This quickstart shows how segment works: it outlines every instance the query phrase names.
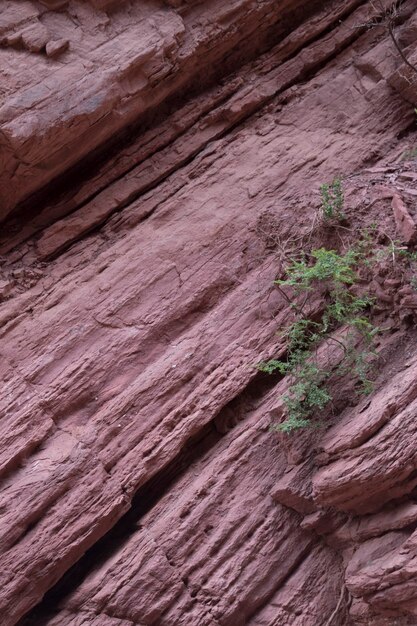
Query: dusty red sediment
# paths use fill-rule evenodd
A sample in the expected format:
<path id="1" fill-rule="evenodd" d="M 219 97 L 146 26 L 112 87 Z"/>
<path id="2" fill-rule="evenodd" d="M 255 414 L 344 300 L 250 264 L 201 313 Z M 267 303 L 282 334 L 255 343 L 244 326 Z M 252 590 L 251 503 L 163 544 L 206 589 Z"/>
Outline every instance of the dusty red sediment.
<path id="1" fill-rule="evenodd" d="M 281 243 L 310 230 L 317 204 L 319 185 L 343 172 L 347 195 L 360 224 L 378 218 L 389 233 L 403 234 L 390 206 L 393 192 L 401 193 L 412 221 L 415 171 L 409 162 L 387 171 L 386 165 L 407 148 L 413 110 L 390 80 L 401 64 L 387 34 L 355 28 L 372 13 L 372 4 L 351 2 L 351 14 L 339 25 L 346 3 L 328 6 L 251 64 L 243 65 L 230 80 L 198 93 L 94 171 L 94 176 L 69 187 L 58 205 L 41 204 L 32 223 L 20 216 L 22 231 L 2 238 L 0 325 L 3 380 L 0 467 L 3 483 L 0 513 L 0 606 L 4 625 L 33 624 L 252 626 L 325 624 L 338 607 L 338 620 L 350 613 L 350 623 L 380 626 L 386 618 L 415 619 L 414 529 L 416 362 L 414 335 L 405 327 L 388 337 L 395 363 L 382 366 L 381 384 L 369 399 L 344 409 L 330 429 L 287 439 L 270 434 L 269 423 L 282 419 L 287 380 L 263 379 L 253 367 L 259 360 L 285 353 L 285 342 L 278 333 L 291 316 L 288 304 L 273 287 L 278 259 L 259 234 L 260 216 L 272 214 Z M 55 92 L 31 108 L 33 125 L 19 127 L 30 158 L 15 173 L 24 185 L 11 193 L 7 211 L 17 200 L 47 182 L 121 127 L 112 114 L 100 118 L 120 84 L 112 69 L 120 60 L 113 48 L 123 41 L 124 66 L 127 72 L 149 48 L 150 54 L 133 78 L 138 81 L 125 105 L 123 124 L 177 90 L 184 81 L 229 50 L 267 14 L 266 29 L 281 17 L 274 3 L 238 2 L 233 7 L 212 3 L 129 4 L 108 15 L 86 4 L 69 2 L 64 12 L 44 18 L 59 28 L 71 9 L 99 29 L 83 39 L 87 58 L 106 52 L 109 70 L 98 75 L 76 66 L 71 116 L 54 125 L 62 112 L 48 109 Z M 139 28 L 153 33 L 156 44 L 137 51 L 132 42 L 132 21 L 143 11 L 146 18 Z M 34 163 L 47 150 L 59 154 L 80 143 L 84 132 L 89 136 L 79 150 L 37 172 Z M 411 295 L 375 275 L 375 282 L 398 306 L 408 310 Z M 50 67 L 42 50 L 30 56 L 7 47 L 6 58 L 31 58 L 25 70 Z M 72 39 L 68 61 L 56 78 L 60 82 L 78 59 Z M 137 80 L 148 62 L 157 78 L 150 96 L 150 81 Z M 92 109 L 87 117 L 77 117 L 88 96 Z M 401 31 L 407 33 L 415 18 L 412 10 Z M 13 125 L 29 118 L 9 111 Z M 92 131 L 98 118 L 103 130 Z M 373 162 L 374 172 L 362 173 Z"/>

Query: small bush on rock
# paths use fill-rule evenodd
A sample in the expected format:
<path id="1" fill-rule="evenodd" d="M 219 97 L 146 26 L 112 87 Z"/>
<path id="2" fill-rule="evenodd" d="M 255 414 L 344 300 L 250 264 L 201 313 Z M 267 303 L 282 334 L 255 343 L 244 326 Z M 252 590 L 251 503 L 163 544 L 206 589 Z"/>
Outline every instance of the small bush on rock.
<path id="1" fill-rule="evenodd" d="M 329 184 L 324 184 L 320 186 L 321 198 L 321 209 L 323 217 L 325 221 L 331 221 L 335 220 L 342 221 L 346 218 L 343 211 L 344 200 L 344 196 L 341 178 L 337 177 Z"/>
<path id="2" fill-rule="evenodd" d="M 281 292 L 288 287 L 294 291 L 291 305 L 297 317 L 285 331 L 288 341 L 286 360 L 273 360 L 257 364 L 262 372 L 288 374 L 292 377 L 292 383 L 284 399 L 288 418 L 275 428 L 284 432 L 289 432 L 311 425 L 311 416 L 318 410 L 322 410 L 333 400 L 328 383 L 333 372 L 332 368 L 320 365 L 318 350 L 325 342 L 333 342 L 339 345 L 343 352 L 343 356 L 337 368 L 339 374 L 350 372 L 359 382 L 361 391 L 368 394 L 373 385 L 368 377 L 374 338 L 378 331 L 368 319 L 367 311 L 372 307 L 373 299 L 367 294 L 357 295 L 355 288 L 358 279 L 357 271 L 363 255 L 354 249 L 340 255 L 336 251 L 320 248 L 297 260 L 293 259 L 287 270 L 285 279 L 275 281 Z M 310 294 L 318 290 L 324 291 L 326 304 L 319 322 L 306 315 L 304 308 Z M 339 326 L 344 328 L 343 339 L 337 339 L 332 335 Z M 307 296 L 303 305 L 299 304 L 297 298 L 303 294 Z"/>

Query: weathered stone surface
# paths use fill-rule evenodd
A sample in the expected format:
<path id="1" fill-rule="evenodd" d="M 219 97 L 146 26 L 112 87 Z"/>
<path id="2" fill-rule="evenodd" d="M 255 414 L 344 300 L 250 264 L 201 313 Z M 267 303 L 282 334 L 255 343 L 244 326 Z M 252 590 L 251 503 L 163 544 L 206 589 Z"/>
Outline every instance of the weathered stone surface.
<path id="1" fill-rule="evenodd" d="M 58 39 L 60 40 L 49 41 L 46 43 L 45 50 L 48 57 L 55 57 L 59 55 L 63 52 L 67 50 L 69 46 L 68 40 L 64 39 Z"/>
<path id="2" fill-rule="evenodd" d="M 313 481 L 313 489 L 316 500 L 323 504 L 335 506 L 343 510 L 362 512 L 371 512 L 386 502 L 411 491 L 416 483 L 414 450 L 415 412 L 417 405 L 417 361 L 415 360 L 394 378 L 388 389 L 383 389 L 370 400 L 364 401 L 355 412 L 351 413 L 347 421 L 342 421 L 334 434 L 331 429 L 322 447 L 330 456 L 328 464 L 316 472 Z M 332 454 L 336 455 L 336 460 L 332 463 Z M 337 458 L 341 449 L 346 450 Z"/>
<path id="3" fill-rule="evenodd" d="M 182 477 L 175 482 L 152 510 L 141 518 L 140 526 L 124 527 L 125 539 L 120 549 L 68 596 L 62 609 L 63 615 L 111 615 L 133 623 L 228 625 L 251 623 L 256 624 L 272 624 L 279 617 L 295 624 L 300 618 L 310 625 L 318 618 L 317 597 L 321 603 L 320 615 L 330 615 L 333 609 L 337 587 L 341 577 L 340 566 L 329 549 L 323 546 L 313 547 L 314 537 L 300 529 L 298 516 L 271 501 L 269 492 L 280 473 L 279 453 L 275 440 L 269 436 L 266 419 L 260 416 L 275 399 L 272 394 L 258 410 L 253 411 L 244 425 L 218 442 L 213 453 L 187 465 Z M 47 623 L 59 623 L 60 614 L 49 617 Z M 288 608 L 289 597 L 298 607 L 296 613 Z M 245 472 L 236 472 L 237 459 Z M 264 482 L 258 483 L 259 470 L 264 474 Z M 265 605 L 272 596 L 272 607 L 266 610 Z M 331 582 L 325 575 L 330 570 L 333 574 Z"/>
<path id="4" fill-rule="evenodd" d="M 393 198 L 392 203 L 397 228 L 403 242 L 411 245 L 417 239 L 417 225 L 414 221 L 401 197 L 396 193 Z"/>
<path id="5" fill-rule="evenodd" d="M 379 625 L 416 618 L 415 526 L 417 371 L 415 335 L 409 320 L 385 319 L 387 337 L 375 393 L 357 404 L 352 389 L 339 380 L 330 428 L 305 432 L 292 439 L 270 433 L 270 423 L 282 421 L 287 380 L 260 375 L 254 366 L 259 360 L 285 354 L 286 344 L 280 332 L 291 317 L 291 308 L 272 283 L 280 271 L 278 251 L 304 236 L 312 239 L 321 184 L 343 172 L 352 230 L 378 220 L 382 236 L 395 238 L 395 221 L 390 202 L 398 192 L 415 218 L 412 200 L 417 173 L 412 163 L 395 162 L 409 144 L 413 109 L 390 84 L 400 64 L 387 32 L 357 27 L 379 14 L 375 2 L 311 3 L 307 20 L 303 3 L 241 0 L 234 2 L 56 2 L 9 2 L 0 17 L 5 84 L 2 108 L 2 215 L 148 111 L 150 117 L 127 138 L 62 182 L 62 195 L 41 196 L 4 225 L 0 244 L 0 369 L 2 376 L 0 443 L 0 605 L 3 624 L 95 626 L 277 626 L 315 626 L 338 622 Z M 402 278 L 385 272 L 373 276 L 382 311 L 413 308 Z M 406 34 L 417 9 L 411 1 L 401 32 Z M 311 310 L 319 313 L 323 294 L 317 292 Z M 320 355 L 329 360 L 337 357 L 335 346 Z M 71 44 L 55 58 L 60 40 Z M 332 233 L 344 245 L 345 229 Z"/>
<path id="6" fill-rule="evenodd" d="M 29 52 L 51 51 L 53 41 L 65 39 L 71 43 L 65 59 L 56 67 L 56 61 L 37 55 L 25 55 L 23 59 L 10 49 L 0 49 L 2 74 L 7 86 L 0 108 L 2 139 L 0 147 L 0 219 L 7 215 L 17 203 L 77 162 L 118 131 L 186 85 L 189 81 L 212 71 L 213 65 L 222 63 L 241 43 L 249 38 L 248 54 L 257 47 L 273 28 L 277 34 L 285 28 L 285 14 L 303 4 L 299 1 L 242 0 L 232 5 L 216 2 L 199 5 L 194 11 L 181 15 L 160 0 L 129 3 L 129 10 L 120 9 L 107 14 L 111 2 L 93 2 L 92 6 L 75 0 L 62 7 L 60 12 L 41 15 L 30 1 L 8 0 L 3 19 L 5 32 L 12 32 Z M 29 15 L 26 20 L 21 14 L 21 5 Z M 21 28 L 28 19 L 29 25 Z"/>

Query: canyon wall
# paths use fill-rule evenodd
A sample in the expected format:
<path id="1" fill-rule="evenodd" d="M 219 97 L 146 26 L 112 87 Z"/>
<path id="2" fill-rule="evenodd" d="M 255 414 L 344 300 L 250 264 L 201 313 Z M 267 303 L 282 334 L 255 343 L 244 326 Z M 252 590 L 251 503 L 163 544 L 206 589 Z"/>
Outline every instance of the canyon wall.
<path id="1" fill-rule="evenodd" d="M 287 377 L 262 375 L 254 365 L 261 360 L 286 354 L 284 329 L 292 310 L 273 283 L 280 270 L 280 250 L 312 237 L 321 184 L 342 174 L 351 229 L 359 229 L 376 222 L 381 233 L 412 247 L 417 237 L 417 177 L 415 112 L 417 83 L 412 71 L 397 50 L 384 20 L 386 5 L 358 0 L 337 0 L 306 3 L 296 0 L 193 0 L 59 1 L 0 0 L 0 319 L 2 380 L 0 436 L 0 602 L 2 626 L 65 626 L 384 626 L 417 624 L 417 359 L 415 294 L 382 273 L 373 277 L 386 302 L 374 392 L 359 401 L 349 380 L 341 381 L 332 414 L 323 427 L 289 435 L 271 432 L 270 425 L 283 419 Z M 417 1 L 405 0 L 395 30 L 396 40 L 411 63 L 417 62 Z M 321 309 L 319 293 L 311 307 Z"/>

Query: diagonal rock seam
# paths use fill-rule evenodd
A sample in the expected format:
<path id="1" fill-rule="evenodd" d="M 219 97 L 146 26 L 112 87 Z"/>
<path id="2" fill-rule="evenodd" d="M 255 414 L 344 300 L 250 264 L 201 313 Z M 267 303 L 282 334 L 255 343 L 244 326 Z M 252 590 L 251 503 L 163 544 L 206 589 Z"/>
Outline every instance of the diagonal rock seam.
<path id="1" fill-rule="evenodd" d="M 248 111 L 244 111 L 224 129 L 214 133 L 212 137 L 201 144 L 191 153 L 174 165 L 168 171 L 161 175 L 152 182 L 136 191 L 130 193 L 128 197 L 116 205 L 106 217 L 98 221 L 89 228 L 85 229 L 79 236 L 65 242 L 61 247 L 42 257 L 42 261 L 54 259 L 62 252 L 66 250 L 81 238 L 98 230 L 116 213 L 120 212 L 125 208 L 145 194 L 150 192 L 167 179 L 189 164 L 212 143 L 231 132 L 265 107 L 274 98 L 281 95 L 284 101 L 286 92 L 300 83 L 312 77 L 328 63 L 332 61 L 351 44 L 357 38 L 361 37 L 361 32 L 358 28 L 351 37 L 339 44 L 334 51 L 316 62 L 313 66 L 306 69 L 282 88 L 270 95 L 260 99 L 260 101 Z M 330 25 L 310 40 L 307 44 L 314 44 L 333 30 L 334 24 Z M 97 192 L 84 203 L 67 215 L 74 215 L 88 203 L 96 198 L 101 192 Z M 345 18 L 354 12 L 358 5 L 364 4 L 367 0 L 356 0 L 356 5 L 349 7 L 350 12 L 346 11 Z M 282 61 L 285 63 L 296 57 L 296 52 Z M 148 219 L 157 208 L 156 206 L 152 211 L 145 215 L 142 219 Z M 123 173 L 123 177 L 133 171 L 135 166 Z M 112 184 L 124 179 L 120 178 L 115 180 Z M 169 148 L 175 147 L 175 145 L 167 144 Z M 182 137 L 181 133 L 178 138 Z"/>
<path id="2" fill-rule="evenodd" d="M 413 501 L 416 485 L 412 411 L 415 409 L 415 334 L 410 325 L 416 300 L 412 292 L 394 294 L 404 313 L 399 333 L 394 319 L 385 346 L 386 354 L 380 388 L 368 404 L 342 404 L 349 388 L 338 399 L 337 417 L 327 433 L 309 433 L 292 440 L 273 437 L 267 432 L 271 420 L 281 417 L 285 381 L 262 378 L 249 370 L 250 364 L 285 350 L 275 335 L 290 313 L 271 288 L 276 272 L 273 253 L 258 235 L 259 218 L 269 215 L 274 232 L 285 241 L 311 227 L 318 183 L 346 171 L 346 208 L 362 228 L 377 219 L 393 239 L 398 237 L 387 192 L 362 170 L 367 163 L 396 160 L 415 135 L 405 134 L 413 114 L 406 102 L 414 99 L 410 86 L 397 77 L 398 63 L 384 34 L 327 28 L 315 40 L 318 44 L 292 56 L 299 71 L 286 94 L 277 88 L 280 73 L 285 74 L 277 49 L 271 49 L 255 68 L 246 66 L 231 85 L 225 100 L 216 90 L 217 105 L 201 90 L 202 112 L 195 125 L 180 125 L 175 142 L 163 135 L 162 149 L 174 153 L 172 173 L 158 171 L 150 189 L 137 196 L 137 180 L 123 188 L 135 166 L 132 150 L 141 149 L 140 140 L 123 148 L 119 163 L 114 151 L 95 179 L 76 188 L 88 216 L 88 198 L 101 199 L 96 184 L 109 190 L 117 179 L 125 200 L 118 195 L 115 210 L 89 230 L 85 222 L 68 246 L 55 239 L 56 253 L 45 254 L 42 266 L 36 254 L 45 233 L 54 234 L 49 222 L 40 238 L 28 223 L 26 243 L 11 250 L 5 275 L 15 282 L 1 283 L 2 358 L 0 366 L 5 378 L 1 422 L 4 472 L 1 512 L 3 568 L 1 572 L 2 620 L 8 626 L 25 619 L 50 626 L 315 626 L 330 620 L 345 582 L 353 595 L 350 617 L 353 625 L 390 626 L 389 616 L 414 618 L 413 579 L 417 575 L 413 559 L 417 508 Z M 413 221 L 414 163 L 396 164 L 410 193 L 404 197 Z M 191 143 L 190 155 L 179 168 L 178 146 L 197 136 L 203 151 Z M 415 27 L 415 4 L 400 33 L 407 44 Z M 385 296 L 394 302 L 393 292 L 401 290 L 395 279 Z M 397 174 L 380 178 L 395 189 Z M 295 36 L 311 36 L 315 21 Z M 150 134 L 150 155 L 160 154 Z M 116 175 L 105 183 L 116 158 Z M 385 277 L 374 276 L 384 293 Z M 207 143 L 204 127 L 215 133 Z M 406 353 L 411 366 L 400 368 Z M 157 171 L 161 160 L 148 161 Z"/>
<path id="3" fill-rule="evenodd" d="M 213 78 L 218 81 L 218 77 L 217 63 L 220 67 L 220 75 L 228 74 L 235 67 L 241 66 L 242 60 L 253 58 L 257 54 L 264 48 L 270 47 L 270 40 L 275 40 L 289 29 L 294 23 L 294 21 L 300 21 L 306 16 L 306 9 L 302 5 L 301 0 L 296 0 L 296 6 L 290 5 L 284 2 L 284 13 L 281 12 L 282 7 L 276 7 L 268 0 L 264 0 L 260 3 L 251 3 L 245 2 L 252 13 L 269 16 L 268 11 L 268 7 L 270 7 L 272 18 L 262 20 L 258 23 L 259 29 L 248 19 L 243 19 L 239 24 L 243 35 L 244 33 L 252 45 L 246 46 L 242 51 L 241 38 L 234 39 L 232 38 L 230 43 L 221 54 L 222 46 L 217 46 L 221 50 L 217 53 L 216 46 L 208 48 L 210 53 L 213 49 L 213 56 L 206 55 L 203 61 L 206 71 L 203 81 L 200 77 L 195 84 L 195 77 L 196 73 L 194 69 L 191 73 L 194 80 L 187 81 L 181 76 L 181 72 L 173 78 L 177 78 L 178 85 L 174 91 L 168 92 L 174 99 L 178 98 L 178 92 L 186 93 L 189 89 L 189 85 L 197 84 L 197 87 L 201 83 L 203 88 L 212 82 Z M 144 121 L 146 127 L 148 119 L 152 120 L 155 114 L 153 108 L 149 110 L 149 105 L 145 111 L 139 110 L 133 118 L 130 114 L 129 123 L 121 127 L 117 125 L 112 134 L 113 137 L 118 134 L 129 133 L 129 128 L 132 124 L 143 126 Z M 239 13 L 232 9 L 230 11 L 232 19 L 229 18 L 227 9 L 223 18 L 226 32 L 228 27 L 233 22 L 233 18 L 239 17 Z M 106 145 L 103 141 L 99 143 L 95 139 L 93 147 L 87 153 L 84 151 L 84 158 L 88 153 L 94 160 L 96 157 L 96 151 L 99 145 Z M 312 13 L 320 3 L 316 0 L 311 5 Z M 276 24 L 283 26 L 279 36 L 276 32 Z M 164 98 L 158 102 L 158 106 L 164 107 L 164 101 L 168 98 Z M 103 114 L 101 119 L 111 116 L 108 111 Z M 184 20 L 178 16 L 181 22 L 182 29 L 185 29 Z M 150 52 L 147 48 L 145 55 L 145 61 Z M 63 170 L 62 165 L 59 169 L 58 175 L 62 174 Z M 21 159 L 21 163 L 28 165 L 24 159 Z M 15 165 L 15 171 L 19 166 L 17 161 Z M 181 45 L 180 41 L 176 41 L 177 46 Z M 208 64 L 211 57 L 212 59 L 212 65 Z M 174 40 L 179 36 L 175 33 Z M 308 10 L 308 16 L 310 13 L 310 6 Z M 139 120 L 143 114 L 142 122 Z M 110 143 L 115 140 L 110 138 Z M 182 33 L 180 40 L 184 38 Z M 95 120 L 95 125 L 96 123 L 101 120 Z M 25 202 L 24 196 L 21 200 Z M 199 41 L 196 45 L 201 45 Z M 109 140 L 108 135 L 105 140 Z M 178 68 L 176 70 L 178 74 Z"/>
<path id="4" fill-rule="evenodd" d="M 153 507 L 178 479 L 201 456 L 214 453 L 216 446 L 221 439 L 229 435 L 233 438 L 235 425 L 224 428 L 224 415 L 228 416 L 231 407 L 238 399 L 246 404 L 250 397 L 258 403 L 284 378 L 278 375 L 271 377 L 258 372 L 240 393 L 234 398 L 207 424 L 190 440 L 186 442 L 179 454 L 140 487 L 131 500 L 129 509 L 102 538 L 98 539 L 86 552 L 45 595 L 42 601 L 29 612 L 18 622 L 18 626 L 41 626 L 42 617 L 53 612 L 54 605 L 58 609 L 60 603 L 69 594 L 101 563 L 111 557 L 128 539 L 137 528 L 143 515 Z M 244 417 L 237 422 L 244 427 Z M 287 574 L 289 578 L 293 570 Z"/>
<path id="5" fill-rule="evenodd" d="M 189 155 L 183 160 L 176 164 L 167 172 L 139 190 L 131 193 L 128 198 L 119 203 L 106 218 L 98 222 L 82 233 L 83 236 L 95 231 L 115 212 L 120 211 L 142 195 L 150 191 L 180 168 L 189 163 L 212 142 L 230 132 L 239 125 L 266 106 L 273 98 L 282 93 L 285 100 L 285 92 L 301 82 L 311 77 L 326 64 L 330 62 L 356 39 L 360 37 L 363 31 L 359 28 L 352 30 L 351 36 L 338 43 L 335 49 L 316 61 L 308 69 L 302 68 L 302 72 L 276 91 L 260 99 L 249 111 L 244 110 L 223 129 L 214 133 L 212 137 L 200 145 Z M 337 16 L 331 15 L 332 21 L 323 28 L 319 22 L 322 29 L 312 33 L 298 48 L 280 60 L 282 65 L 296 58 L 300 51 L 307 46 L 313 45 L 322 38 L 331 33 L 336 23 L 340 24 L 356 11 L 358 7 L 367 5 L 369 0 L 351 0 L 347 6 L 342 2 Z M 72 215 L 96 198 L 106 187 L 102 187 L 90 195 L 80 204 L 69 211 L 65 216 Z M 111 181 L 111 185 L 115 184 L 139 166 L 140 162 L 127 169 L 117 178 Z M 143 134 L 146 123 L 138 122 L 136 128 L 132 130 L 133 137 L 139 130 Z M 165 148 L 172 147 L 172 142 L 158 147 L 158 152 L 149 153 L 147 160 Z M 76 172 L 65 174 L 62 183 L 65 189 L 65 181 L 76 176 Z M 46 258 L 53 258 L 68 247 L 70 243 Z M 175 137 L 175 141 L 181 138 L 190 129 L 186 128 Z M 193 122 L 195 126 L 208 113 L 204 112 Z M 200 94 L 207 89 L 207 85 L 201 85 L 197 86 Z M 224 105 L 221 100 L 216 107 L 221 111 Z M 175 102 L 182 101 L 182 96 L 175 95 Z M 117 151 L 123 150 L 123 144 L 117 144 Z M 227 91 L 224 97 L 226 102 L 231 96 Z M 37 197 L 29 199 L 28 204 L 32 204 Z M 50 195 L 50 188 L 47 188 L 43 193 Z M 24 217 L 26 201 L 24 207 L 20 210 Z M 190 91 L 189 86 L 184 90 L 185 94 Z M 267 55 L 271 46 L 262 54 Z M 315 8 L 312 4 L 311 9 L 314 15 Z M 85 170 L 85 164 L 76 167 L 81 167 Z M 90 167 L 87 160 L 87 172 Z M 167 109 L 171 107 L 168 102 Z M 91 156 L 86 158 L 92 160 Z M 191 98 L 187 94 L 187 99 Z M 133 140 L 129 138 L 129 143 Z M 94 159 L 98 155 L 94 154 Z M 236 94 L 235 90 L 232 97 Z"/>

